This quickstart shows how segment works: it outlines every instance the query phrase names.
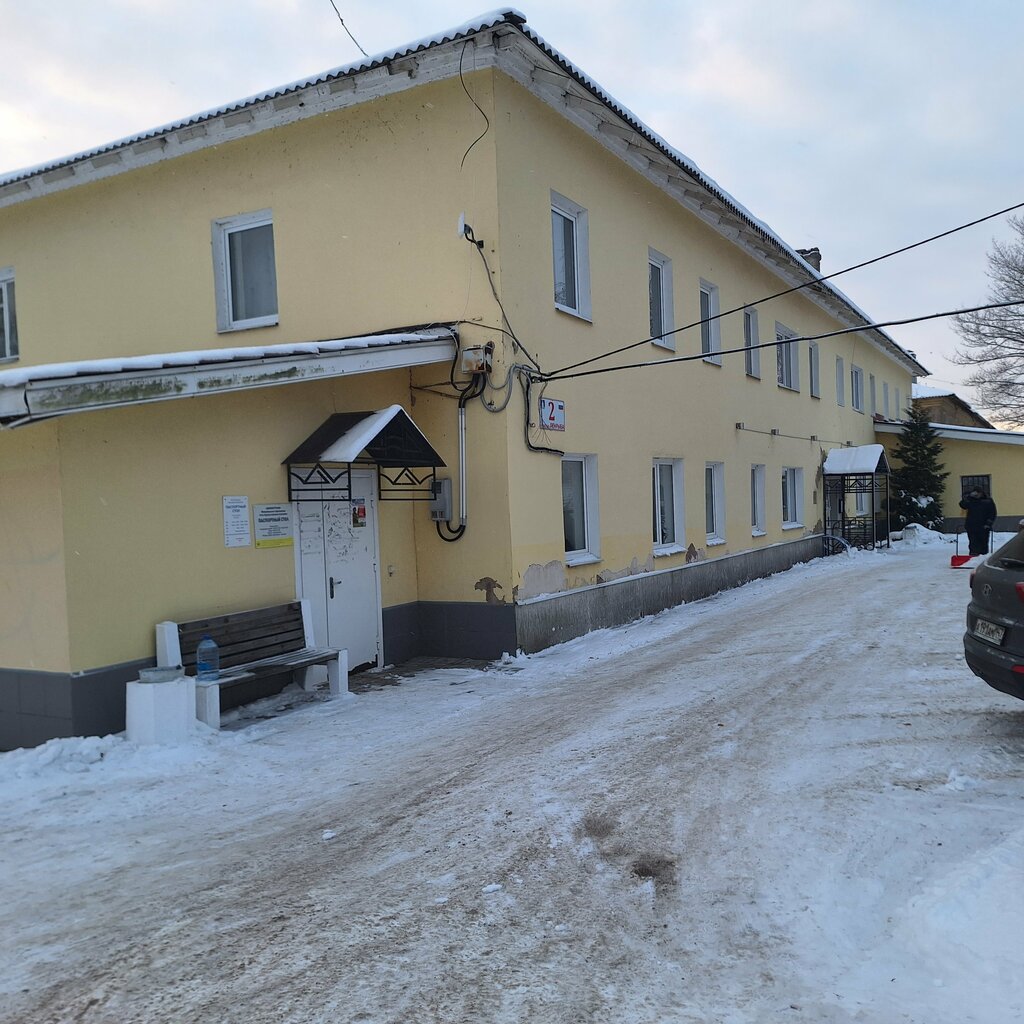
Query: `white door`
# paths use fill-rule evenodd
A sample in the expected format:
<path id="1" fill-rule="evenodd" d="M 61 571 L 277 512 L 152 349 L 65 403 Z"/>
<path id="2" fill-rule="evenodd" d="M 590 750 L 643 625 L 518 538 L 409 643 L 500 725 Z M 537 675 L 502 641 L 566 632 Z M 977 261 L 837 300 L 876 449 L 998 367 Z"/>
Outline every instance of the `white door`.
<path id="1" fill-rule="evenodd" d="M 317 645 L 348 649 L 350 667 L 380 663 L 380 603 L 375 476 L 371 471 L 353 471 L 351 482 L 352 501 L 299 502 L 298 509 L 300 552 L 299 567 L 301 596 L 310 602 Z"/>

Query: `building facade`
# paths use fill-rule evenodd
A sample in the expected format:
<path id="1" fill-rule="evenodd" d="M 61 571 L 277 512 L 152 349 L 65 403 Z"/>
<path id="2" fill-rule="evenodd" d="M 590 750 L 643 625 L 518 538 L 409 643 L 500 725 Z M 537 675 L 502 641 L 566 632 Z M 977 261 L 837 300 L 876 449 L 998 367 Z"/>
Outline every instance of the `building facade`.
<path id="1" fill-rule="evenodd" d="M 822 552 L 822 459 L 831 448 L 874 442 L 873 412 L 900 408 L 922 367 L 772 231 L 532 32 L 517 13 L 503 12 L 394 52 L 39 168 L 0 177 L 0 283 L 4 321 L 0 389 L 0 748 L 123 727 L 124 683 L 154 659 L 153 625 L 307 597 L 315 608 L 319 644 L 348 647 L 352 666 L 394 663 L 420 653 L 489 658 L 520 648 L 528 651 L 779 570 Z"/>

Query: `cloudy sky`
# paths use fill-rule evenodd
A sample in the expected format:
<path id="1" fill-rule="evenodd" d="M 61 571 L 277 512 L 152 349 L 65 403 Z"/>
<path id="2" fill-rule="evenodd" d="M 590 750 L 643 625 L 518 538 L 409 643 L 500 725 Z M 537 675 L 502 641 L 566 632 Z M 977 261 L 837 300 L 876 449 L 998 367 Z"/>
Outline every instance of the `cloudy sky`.
<path id="1" fill-rule="evenodd" d="M 826 274 L 1024 200 L 1024 62 L 1020 58 L 1024 5 L 1011 0 L 717 0 L 713 3 L 591 0 L 549 0 L 520 7 L 532 28 L 702 168 L 794 247 L 820 246 Z M 52 0 L 46 3 L 0 0 L 0 172 L 47 161 L 360 58 L 328 0 Z M 877 321 L 973 305 L 986 298 L 985 256 L 993 237 L 1008 237 L 1001 218 L 835 282 Z M 371 55 L 462 23 L 487 9 L 469 0 L 335 0 L 346 25 Z M 965 371 L 948 361 L 957 341 L 944 320 L 889 332 L 933 372 L 923 383 L 973 396 L 959 383 Z"/>

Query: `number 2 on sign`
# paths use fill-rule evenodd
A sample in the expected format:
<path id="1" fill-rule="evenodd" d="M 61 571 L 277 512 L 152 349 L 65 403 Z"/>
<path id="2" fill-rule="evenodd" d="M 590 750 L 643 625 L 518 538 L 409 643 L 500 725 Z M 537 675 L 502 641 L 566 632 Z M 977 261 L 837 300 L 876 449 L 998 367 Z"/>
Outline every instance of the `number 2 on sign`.
<path id="1" fill-rule="evenodd" d="M 540 398 L 540 422 L 542 429 L 553 431 L 565 431 L 565 401 L 546 398 Z"/>

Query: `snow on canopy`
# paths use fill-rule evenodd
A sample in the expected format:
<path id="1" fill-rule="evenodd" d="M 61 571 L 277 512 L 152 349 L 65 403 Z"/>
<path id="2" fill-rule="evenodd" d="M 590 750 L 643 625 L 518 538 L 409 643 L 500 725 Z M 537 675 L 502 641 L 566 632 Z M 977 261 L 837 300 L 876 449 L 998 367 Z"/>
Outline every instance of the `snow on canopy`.
<path id="1" fill-rule="evenodd" d="M 854 475 L 873 474 L 877 471 L 887 472 L 888 468 L 882 444 L 870 444 L 861 446 L 838 448 L 829 451 L 824 464 L 824 474 L 829 475 Z"/>

